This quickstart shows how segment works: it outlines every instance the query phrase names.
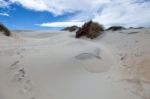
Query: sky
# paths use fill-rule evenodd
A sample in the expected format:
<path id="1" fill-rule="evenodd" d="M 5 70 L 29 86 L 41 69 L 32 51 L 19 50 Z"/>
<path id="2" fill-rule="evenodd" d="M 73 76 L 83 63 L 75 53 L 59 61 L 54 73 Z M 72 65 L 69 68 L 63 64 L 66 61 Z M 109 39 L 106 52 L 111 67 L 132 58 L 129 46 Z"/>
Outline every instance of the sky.
<path id="1" fill-rule="evenodd" d="M 80 26 L 82 26 L 84 22 L 91 20 L 98 22 L 106 27 L 108 27 L 114 25 L 119 25 L 127 27 L 150 27 L 150 0 L 0 0 L 0 22 L 7 26 L 7 27 L 11 29 L 26 30 L 54 30 L 61 29 L 64 27 L 75 25 Z"/>

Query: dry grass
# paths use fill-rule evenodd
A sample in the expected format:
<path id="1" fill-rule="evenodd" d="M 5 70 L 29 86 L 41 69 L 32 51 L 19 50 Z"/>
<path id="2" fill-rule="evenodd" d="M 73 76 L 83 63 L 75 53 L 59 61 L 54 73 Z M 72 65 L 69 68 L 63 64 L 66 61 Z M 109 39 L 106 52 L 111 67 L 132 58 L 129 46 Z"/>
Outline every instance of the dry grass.
<path id="1" fill-rule="evenodd" d="M 107 29 L 108 30 L 116 31 L 126 29 L 124 27 L 120 26 L 112 26 Z"/>
<path id="2" fill-rule="evenodd" d="M 79 37 L 85 36 L 89 38 L 93 39 L 99 36 L 102 32 L 103 30 L 104 32 L 104 30 L 103 26 L 96 22 L 90 21 L 86 23 L 76 32 L 76 38 L 81 38 Z"/>
<path id="3" fill-rule="evenodd" d="M 3 32 L 4 35 L 7 36 L 11 36 L 11 33 L 7 27 L 6 27 L 2 24 L 0 24 L 0 31 Z"/>
<path id="4" fill-rule="evenodd" d="M 74 26 L 67 27 L 62 30 L 65 31 L 70 31 L 71 32 L 75 31 L 79 29 L 79 27 L 74 25 Z"/>

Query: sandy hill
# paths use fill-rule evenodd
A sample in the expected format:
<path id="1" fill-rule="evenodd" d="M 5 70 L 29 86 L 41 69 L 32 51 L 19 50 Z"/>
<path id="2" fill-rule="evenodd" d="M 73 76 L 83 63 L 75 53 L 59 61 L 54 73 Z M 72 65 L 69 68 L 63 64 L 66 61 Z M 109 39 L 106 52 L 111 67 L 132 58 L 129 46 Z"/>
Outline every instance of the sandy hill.
<path id="1" fill-rule="evenodd" d="M 15 36 L 8 38 L 0 35 L 0 99 L 150 99 L 150 33 L 150 29 L 130 29 L 128 30 L 124 30 L 112 32 L 113 31 L 107 31 L 99 37 L 93 40 L 88 39 L 84 38 L 76 39 L 75 37 L 75 33 L 73 33 L 62 31 L 11 31 Z"/>

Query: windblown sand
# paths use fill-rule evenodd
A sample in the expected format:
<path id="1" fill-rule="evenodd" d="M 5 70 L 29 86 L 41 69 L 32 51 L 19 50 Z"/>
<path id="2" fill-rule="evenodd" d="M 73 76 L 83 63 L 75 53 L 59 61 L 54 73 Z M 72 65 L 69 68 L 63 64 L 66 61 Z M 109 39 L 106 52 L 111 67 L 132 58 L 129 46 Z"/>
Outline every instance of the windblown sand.
<path id="1" fill-rule="evenodd" d="M 74 33 L 58 31 L 13 31 L 13 37 L 7 37 L 0 34 L 0 99 L 150 99 L 150 29 L 128 29 L 130 30 L 125 30 L 113 32 L 111 31 L 107 31 L 102 35 L 96 39 L 92 40 L 84 38 L 76 39 Z"/>

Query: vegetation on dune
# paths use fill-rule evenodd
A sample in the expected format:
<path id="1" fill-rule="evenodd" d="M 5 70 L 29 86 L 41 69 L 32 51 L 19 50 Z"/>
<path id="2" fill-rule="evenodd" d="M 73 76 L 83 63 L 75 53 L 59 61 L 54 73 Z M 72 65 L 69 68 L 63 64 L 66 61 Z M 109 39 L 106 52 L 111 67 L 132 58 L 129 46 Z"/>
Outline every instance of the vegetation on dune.
<path id="1" fill-rule="evenodd" d="M 144 29 L 144 27 L 136 27 L 138 28 L 134 28 L 137 29 Z"/>
<path id="2" fill-rule="evenodd" d="M 144 27 L 129 27 L 129 29 L 144 29 Z"/>
<path id="3" fill-rule="evenodd" d="M 79 27 L 74 25 L 74 26 L 67 27 L 63 29 L 63 31 L 67 31 L 71 32 L 75 31 L 79 29 Z"/>
<path id="4" fill-rule="evenodd" d="M 134 27 L 129 27 L 129 29 L 134 29 Z"/>
<path id="5" fill-rule="evenodd" d="M 11 33 L 8 28 L 4 26 L 4 25 L 0 23 L 0 32 L 1 32 L 6 36 L 11 36 Z"/>
<path id="6" fill-rule="evenodd" d="M 102 33 L 104 30 L 103 26 L 100 24 L 96 22 L 90 21 L 86 23 L 80 28 L 79 29 L 76 33 L 76 38 L 81 38 L 79 37 L 85 36 L 89 38 L 93 39 L 97 37 L 101 34 L 102 34 Z"/>
<path id="7" fill-rule="evenodd" d="M 107 29 L 108 30 L 116 31 L 126 29 L 124 27 L 120 26 L 112 26 Z"/>

